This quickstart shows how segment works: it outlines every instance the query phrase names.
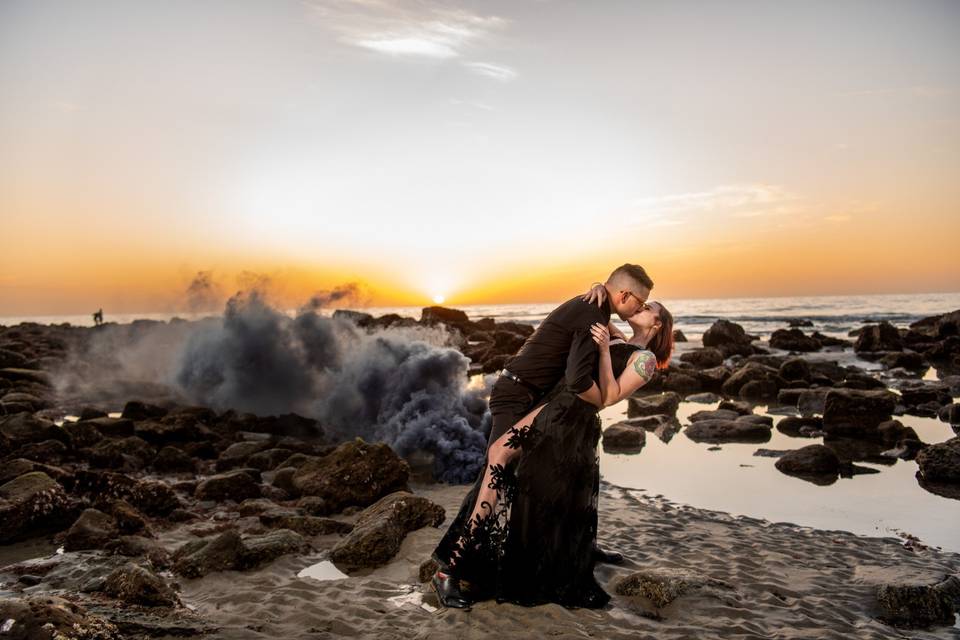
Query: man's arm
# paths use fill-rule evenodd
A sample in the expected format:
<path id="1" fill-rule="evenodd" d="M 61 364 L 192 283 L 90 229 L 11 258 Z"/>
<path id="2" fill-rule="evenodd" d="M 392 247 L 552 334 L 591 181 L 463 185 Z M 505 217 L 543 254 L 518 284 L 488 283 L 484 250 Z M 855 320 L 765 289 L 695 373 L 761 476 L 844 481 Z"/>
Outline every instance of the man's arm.
<path id="1" fill-rule="evenodd" d="M 595 323 L 606 324 L 604 314 L 594 305 L 581 301 L 572 320 L 575 322 L 565 371 L 565 380 L 570 389 L 576 393 L 586 392 L 594 382 L 592 376 L 598 357 L 597 346 L 593 339 L 590 327 Z"/>

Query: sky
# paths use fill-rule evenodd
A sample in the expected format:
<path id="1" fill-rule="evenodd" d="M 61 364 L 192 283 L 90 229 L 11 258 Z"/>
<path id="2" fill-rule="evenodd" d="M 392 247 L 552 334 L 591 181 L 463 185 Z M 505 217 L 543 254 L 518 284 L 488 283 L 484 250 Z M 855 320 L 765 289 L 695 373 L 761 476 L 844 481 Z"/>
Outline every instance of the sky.
<path id="1" fill-rule="evenodd" d="M 928 1 L 699 2 L 518 0 L 444 3 L 376 0 L 0 1 L 0 315 L 158 311 L 181 309 L 198 277 L 224 296 L 255 280 L 288 305 L 350 282 L 361 287 L 363 304 L 394 305 L 544 302 L 564 300 L 626 261 L 647 267 L 659 298 L 960 291 L 960 3 Z"/>

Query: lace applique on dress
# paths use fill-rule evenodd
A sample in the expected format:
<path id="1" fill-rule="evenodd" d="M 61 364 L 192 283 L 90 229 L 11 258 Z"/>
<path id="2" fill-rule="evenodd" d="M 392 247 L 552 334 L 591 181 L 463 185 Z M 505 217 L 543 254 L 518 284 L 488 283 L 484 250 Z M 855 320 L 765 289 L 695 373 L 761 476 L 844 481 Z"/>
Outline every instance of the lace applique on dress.
<path id="1" fill-rule="evenodd" d="M 649 351 L 644 350 L 639 352 L 633 363 L 634 371 L 643 379 L 645 383 L 650 381 L 656 370 L 657 361 L 655 355 Z"/>

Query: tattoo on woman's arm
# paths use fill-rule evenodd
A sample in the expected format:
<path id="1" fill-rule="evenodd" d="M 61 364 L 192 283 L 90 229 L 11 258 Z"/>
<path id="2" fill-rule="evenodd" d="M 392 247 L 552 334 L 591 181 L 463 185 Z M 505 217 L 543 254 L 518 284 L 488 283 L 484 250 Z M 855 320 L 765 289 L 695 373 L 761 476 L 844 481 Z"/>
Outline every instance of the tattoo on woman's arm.
<path id="1" fill-rule="evenodd" d="M 635 372 L 644 380 L 644 383 L 648 382 L 654 375 L 656 367 L 656 358 L 653 353 L 646 351 L 640 351 L 633 364 Z"/>

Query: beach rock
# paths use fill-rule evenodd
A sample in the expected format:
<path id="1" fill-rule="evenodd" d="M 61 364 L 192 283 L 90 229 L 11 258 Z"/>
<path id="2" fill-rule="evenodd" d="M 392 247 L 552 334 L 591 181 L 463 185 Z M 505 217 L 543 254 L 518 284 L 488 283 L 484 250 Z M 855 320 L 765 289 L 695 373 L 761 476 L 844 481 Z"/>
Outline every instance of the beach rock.
<path id="1" fill-rule="evenodd" d="M 99 617 L 88 614 L 84 608 L 66 599 L 56 596 L 41 594 L 23 598 L 17 597 L 5 597 L 0 600 L 0 623 L 4 640 L 123 640 L 123 636 L 115 625 Z"/>
<path id="2" fill-rule="evenodd" d="M 868 437 L 876 434 L 876 427 L 882 422 L 889 420 L 896 405 L 896 395 L 886 390 L 868 391 L 841 389 L 833 389 L 826 394 L 823 415 L 823 430 L 830 436 Z"/>
<path id="3" fill-rule="evenodd" d="M 210 429 L 201 424 L 195 417 L 189 414 L 172 414 L 159 419 L 153 419 L 136 422 L 134 430 L 135 435 L 156 446 L 162 446 L 170 444 L 192 442 L 212 439 L 214 434 Z"/>
<path id="4" fill-rule="evenodd" d="M 433 324 L 440 323 L 456 325 L 465 325 L 470 322 L 466 313 L 460 310 L 436 306 L 422 308 L 420 323 L 425 324 Z"/>
<path id="5" fill-rule="evenodd" d="M 268 471 L 277 468 L 280 463 L 287 461 L 294 452 L 290 449 L 278 448 L 273 448 L 258 452 L 250 456 L 247 460 L 247 464 L 251 467 L 259 469 L 262 471 Z"/>
<path id="6" fill-rule="evenodd" d="M 786 435 L 793 437 L 818 437 L 823 434 L 822 427 L 822 418 L 818 417 L 803 417 L 789 416 L 780 420 L 776 425 L 777 430 Z"/>
<path id="7" fill-rule="evenodd" d="M 880 361 L 887 369 L 902 368 L 910 371 L 921 372 L 929 366 L 921 354 L 918 353 L 912 352 L 895 352 L 889 353 L 881 358 Z"/>
<path id="8" fill-rule="evenodd" d="M 858 353 L 867 352 L 894 351 L 901 351 L 903 347 L 901 337 L 899 332 L 893 325 L 886 321 L 884 321 L 877 325 L 868 325 L 860 332 L 854 345 L 854 351 Z"/>
<path id="9" fill-rule="evenodd" d="M 751 404 L 747 402 L 734 400 L 724 400 L 718 405 L 718 410 L 728 410 L 733 411 L 741 415 L 748 415 L 752 414 L 753 408 Z"/>
<path id="10" fill-rule="evenodd" d="M 130 436 L 125 438 L 115 439 L 103 439 L 89 451 L 88 456 L 91 466 L 103 468 L 120 469 L 127 471 L 134 471 L 143 469 L 156 455 L 156 450 L 145 441 L 137 436 Z"/>
<path id="11" fill-rule="evenodd" d="M 828 388 L 818 388 L 802 390 L 797 400 L 796 406 L 801 415 L 810 416 L 823 413 L 825 409 L 827 394 L 832 390 Z"/>
<path id="12" fill-rule="evenodd" d="M 203 480 L 198 484 L 194 493 L 194 497 L 199 500 L 212 500 L 216 501 L 231 500 L 241 502 L 246 499 L 260 497 L 261 491 L 256 478 L 244 470 L 236 470 L 212 476 Z"/>
<path id="13" fill-rule="evenodd" d="M 746 334 L 741 325 L 720 318 L 712 324 L 703 335 L 703 347 L 716 347 L 727 357 L 735 354 L 748 355 L 755 353 L 751 342 L 756 339 Z"/>
<path id="14" fill-rule="evenodd" d="M 952 425 L 956 425 L 960 424 L 960 404 L 953 403 L 947 406 L 942 407 L 938 413 L 939 420 L 946 422 Z"/>
<path id="15" fill-rule="evenodd" d="M 152 465 L 155 470 L 163 472 L 195 472 L 197 464 L 192 458 L 180 449 L 170 445 L 163 447 L 152 461 Z"/>
<path id="16" fill-rule="evenodd" d="M 159 406 L 139 401 L 130 401 L 126 403 L 121 414 L 121 418 L 135 421 L 146 420 L 152 418 L 161 418 L 167 414 L 168 410 Z"/>
<path id="17" fill-rule="evenodd" d="M 781 364 L 779 368 L 779 374 L 782 379 L 789 381 L 806 381 L 810 379 L 811 375 L 811 370 L 807 361 L 801 358 L 790 358 Z"/>
<path id="18" fill-rule="evenodd" d="M 885 584 L 877 587 L 876 598 L 879 609 L 880 619 L 892 625 L 905 628 L 923 628 L 935 625 L 952 625 L 954 621 L 954 613 L 960 609 L 960 580 L 955 576 L 950 576 L 939 583 L 932 585 L 902 584 Z"/>
<path id="19" fill-rule="evenodd" d="M 216 470 L 221 472 L 231 470 L 241 466 L 245 466 L 250 456 L 265 450 L 271 446 L 269 442 L 265 441 L 243 441 L 232 444 L 223 451 L 218 458 L 216 464 Z"/>
<path id="20" fill-rule="evenodd" d="M 686 401 L 701 404 L 711 404 L 719 402 L 721 398 L 717 394 L 710 392 L 706 392 L 702 393 L 694 394 L 686 397 Z"/>
<path id="21" fill-rule="evenodd" d="M 45 371 L 24 368 L 9 367 L 0 369 L 0 378 L 16 383 L 35 383 L 42 386 L 51 387 L 53 386 L 50 374 Z"/>
<path id="22" fill-rule="evenodd" d="M 283 555 L 306 552 L 310 546 L 299 533 L 286 529 L 279 529 L 262 535 L 249 536 L 242 538 L 239 556 L 239 568 L 244 570 L 258 567 L 271 561 Z"/>
<path id="23" fill-rule="evenodd" d="M 147 521 L 134 507 L 124 500 L 120 499 L 115 499 L 109 505 L 109 512 L 114 518 L 117 528 L 121 534 L 128 535 L 141 533 L 145 533 L 149 534 Z"/>
<path id="24" fill-rule="evenodd" d="M 674 342 L 681 343 L 688 342 L 688 339 L 682 331 L 678 329 L 674 329 L 673 332 Z"/>
<path id="25" fill-rule="evenodd" d="M 41 471 L 33 471 L 19 476 L 0 486 L 0 545 L 33 536 L 40 535 L 48 531 L 58 530 L 68 525 L 75 515 L 63 487 Z"/>
<path id="26" fill-rule="evenodd" d="M 810 319 L 792 318 L 785 319 L 789 327 L 810 327 L 814 326 L 813 322 Z"/>
<path id="27" fill-rule="evenodd" d="M 700 391 L 702 387 L 698 378 L 692 375 L 675 370 L 666 372 L 660 372 L 657 377 L 661 378 L 660 383 L 661 388 L 666 392 L 674 392 L 683 395 Z"/>
<path id="28" fill-rule="evenodd" d="M 778 459 L 775 463 L 775 467 L 784 474 L 798 476 L 829 476 L 836 477 L 839 473 L 841 463 L 835 452 L 822 444 L 813 444 L 802 448 L 790 451 Z"/>
<path id="29" fill-rule="evenodd" d="M 25 459 L 46 464 L 59 464 L 68 454 L 68 450 L 66 445 L 62 441 L 52 439 L 39 442 L 25 444 L 12 454 L 15 458 Z"/>
<path id="30" fill-rule="evenodd" d="M 162 579 L 150 571 L 132 562 L 128 562 L 124 565 L 113 570 L 107 577 L 103 589 L 106 594 L 129 604 L 153 607 L 171 607 L 181 604 L 174 590 Z"/>
<path id="31" fill-rule="evenodd" d="M 372 504 L 384 496 L 395 491 L 406 490 L 409 473 L 409 465 L 397 456 L 388 445 L 382 443 L 370 444 L 358 438 L 354 441 L 342 444 L 326 456 L 308 461 L 295 472 L 291 483 L 297 494 L 319 496 L 329 504 L 332 514 L 350 505 L 365 506 Z"/>
<path id="32" fill-rule="evenodd" d="M 672 392 L 667 392 L 656 395 L 648 396 L 630 396 L 628 399 L 628 416 L 632 418 L 637 417 L 655 415 L 675 415 L 679 407 L 681 401 L 681 397 L 678 393 Z"/>
<path id="33" fill-rule="evenodd" d="M 332 318 L 335 320 L 345 320 L 354 324 L 362 328 L 369 326 L 373 322 L 374 318 L 371 314 L 347 309 L 338 309 L 333 312 Z"/>
<path id="34" fill-rule="evenodd" d="M 105 437 L 121 437 L 132 436 L 134 433 L 134 422 L 128 419 L 122 418 L 101 417 L 81 421 L 83 424 L 93 426 Z"/>
<path id="35" fill-rule="evenodd" d="M 604 449 L 626 450 L 639 451 L 645 445 L 646 439 L 646 432 L 644 428 L 626 423 L 619 423 L 608 426 L 603 432 L 602 437 L 602 441 Z"/>
<path id="36" fill-rule="evenodd" d="M 725 366 L 719 366 L 697 371 L 696 374 L 704 390 L 712 392 L 721 392 L 723 383 L 729 378 L 732 373 L 730 369 Z"/>
<path id="37" fill-rule="evenodd" d="M 64 422 L 61 428 L 67 433 L 74 447 L 78 449 L 94 446 L 102 440 L 104 436 L 95 426 L 89 422 L 81 421 L 76 422 Z"/>
<path id="38" fill-rule="evenodd" d="M 724 420 L 734 420 L 742 414 L 736 411 L 728 409 L 717 409 L 715 410 L 706 410 L 693 413 L 688 418 L 691 422 L 695 422 L 703 420 L 717 419 Z"/>
<path id="39" fill-rule="evenodd" d="M 919 467 L 918 475 L 926 482 L 952 484 L 960 484 L 960 437 L 955 437 L 945 442 L 929 445 L 916 455 L 916 461 Z"/>
<path id="40" fill-rule="evenodd" d="M 167 516 L 183 505 L 171 487 L 162 481 L 143 480 L 135 483 L 131 489 L 128 496 L 118 496 L 129 500 L 131 504 L 144 513 L 151 516 Z"/>
<path id="41" fill-rule="evenodd" d="M 398 491 L 383 497 L 360 514 L 352 531 L 336 544 L 330 553 L 331 560 L 338 565 L 345 566 L 349 569 L 378 566 L 387 562 L 396 554 L 408 533 L 426 526 L 438 527 L 445 520 L 445 513 L 443 508 L 427 499 L 402 491 Z"/>
<path id="42" fill-rule="evenodd" d="M 230 529 L 208 540 L 204 539 L 189 542 L 177 549 L 173 555 L 174 564 L 173 571 L 179 575 L 188 578 L 198 578 L 213 572 L 238 569 L 242 547 L 241 535 L 234 529 Z"/>
<path id="43" fill-rule="evenodd" d="M 703 368 L 709 368 L 721 365 L 724 361 L 724 357 L 722 353 L 718 348 L 706 348 L 698 349 L 681 354 L 679 359 L 696 367 Z"/>
<path id="44" fill-rule="evenodd" d="M 28 412 L 21 412 L 12 415 L 0 418 L 0 434 L 7 439 L 11 448 L 18 447 L 31 443 L 54 439 L 69 443 L 69 436 L 52 422 L 35 416 Z"/>
<path id="45" fill-rule="evenodd" d="M 119 532 L 113 517 L 96 509 L 90 508 L 84 510 L 67 532 L 63 540 L 63 546 L 66 551 L 74 551 L 103 548 L 106 544 L 118 536 Z"/>
<path id="46" fill-rule="evenodd" d="M 707 577 L 702 572 L 673 568 L 647 569 L 629 574 L 617 580 L 613 587 L 615 593 L 622 596 L 642 597 L 648 599 L 658 608 L 666 607 L 679 598 L 690 593 L 707 589 L 720 589 L 727 590 L 731 588 L 727 583 Z"/>
<path id="47" fill-rule="evenodd" d="M 169 568 L 171 563 L 170 555 L 158 541 L 138 535 L 122 535 L 104 545 L 104 550 L 127 557 L 140 557 L 145 559 L 154 567 L 161 570 Z"/>
<path id="48" fill-rule="evenodd" d="M 85 406 L 80 410 L 78 418 L 81 421 L 104 417 L 108 417 L 108 413 L 95 407 Z"/>
<path id="49" fill-rule="evenodd" d="M 852 343 L 849 341 L 828 336 L 818 331 L 814 331 L 811 335 L 811 337 L 817 340 L 820 344 L 822 348 L 834 347 L 845 348 L 852 346 Z"/>
<path id="50" fill-rule="evenodd" d="M 721 442 L 741 442 L 754 443 L 765 442 L 770 439 L 771 426 L 751 419 L 759 416 L 742 416 L 734 420 L 713 419 L 695 422 L 684 429 L 684 433 L 692 440 L 696 442 L 716 443 Z"/>
<path id="51" fill-rule="evenodd" d="M 774 331 L 771 335 L 769 342 L 771 347 L 774 348 L 788 351 L 811 352 L 821 349 L 821 342 L 815 338 L 805 335 L 800 329 L 794 328 L 789 329 L 779 329 Z"/>
<path id="52" fill-rule="evenodd" d="M 782 383 L 779 377 L 779 371 L 772 367 L 754 362 L 750 362 L 737 370 L 723 383 L 722 390 L 725 395 L 751 400 L 770 398 L 775 398 Z M 743 387 L 747 387 L 745 393 Z"/>
<path id="53" fill-rule="evenodd" d="M 329 518 L 306 515 L 293 514 L 280 510 L 266 512 L 259 515 L 259 520 L 263 525 L 271 528 L 288 529 L 303 535 L 310 536 L 333 534 L 343 534 L 348 533 L 353 529 L 353 525 Z"/>

